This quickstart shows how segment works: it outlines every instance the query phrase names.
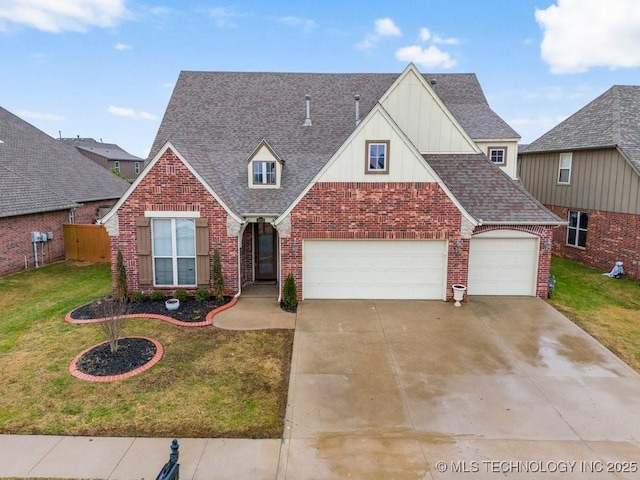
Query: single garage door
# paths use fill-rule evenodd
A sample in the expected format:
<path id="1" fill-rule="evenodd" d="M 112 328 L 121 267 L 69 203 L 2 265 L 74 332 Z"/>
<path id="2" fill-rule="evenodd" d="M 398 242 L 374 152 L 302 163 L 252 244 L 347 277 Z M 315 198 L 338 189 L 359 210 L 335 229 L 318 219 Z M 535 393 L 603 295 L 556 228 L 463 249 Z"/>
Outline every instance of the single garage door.
<path id="1" fill-rule="evenodd" d="M 444 299 L 446 271 L 446 241 L 364 240 L 305 240 L 303 244 L 303 298 L 311 299 Z"/>
<path id="2" fill-rule="evenodd" d="M 535 296 L 537 273 L 539 240 L 537 236 L 522 232 L 508 231 L 492 231 L 472 237 L 470 241 L 468 295 L 498 295 Z"/>

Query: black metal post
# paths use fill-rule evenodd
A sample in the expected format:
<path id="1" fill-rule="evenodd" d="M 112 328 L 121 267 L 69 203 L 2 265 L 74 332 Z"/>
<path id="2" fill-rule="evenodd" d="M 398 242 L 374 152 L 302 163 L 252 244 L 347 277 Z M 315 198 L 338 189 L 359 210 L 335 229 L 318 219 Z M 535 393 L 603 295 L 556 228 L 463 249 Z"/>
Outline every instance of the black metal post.
<path id="1" fill-rule="evenodd" d="M 179 445 L 177 439 L 174 439 L 171 444 L 171 452 L 169 456 L 169 460 L 164 466 L 156 478 L 156 480 L 179 480 L 179 466 L 178 462 L 179 454 Z"/>

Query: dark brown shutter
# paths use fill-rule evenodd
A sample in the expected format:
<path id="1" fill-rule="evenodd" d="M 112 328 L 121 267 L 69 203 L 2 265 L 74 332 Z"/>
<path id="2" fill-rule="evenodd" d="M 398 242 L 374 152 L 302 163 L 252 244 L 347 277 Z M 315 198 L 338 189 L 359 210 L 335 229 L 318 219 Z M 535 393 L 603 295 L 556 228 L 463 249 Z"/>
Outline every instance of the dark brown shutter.
<path id="1" fill-rule="evenodd" d="M 153 279 L 151 237 L 150 219 L 145 217 L 136 217 L 137 237 L 138 269 L 139 283 L 139 287 L 142 289 L 150 287 L 153 285 Z"/>
<path id="2" fill-rule="evenodd" d="M 197 264 L 196 268 L 197 276 L 197 286 L 203 288 L 209 288 L 210 284 L 210 268 L 209 245 L 209 241 L 208 218 L 195 218 L 196 232 L 196 260 Z"/>

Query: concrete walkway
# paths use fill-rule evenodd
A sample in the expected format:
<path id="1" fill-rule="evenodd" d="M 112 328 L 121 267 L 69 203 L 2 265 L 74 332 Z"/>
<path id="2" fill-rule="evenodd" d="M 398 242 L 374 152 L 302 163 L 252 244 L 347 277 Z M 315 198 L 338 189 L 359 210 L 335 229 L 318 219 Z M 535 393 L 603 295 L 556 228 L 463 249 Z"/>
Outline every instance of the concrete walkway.
<path id="1" fill-rule="evenodd" d="M 545 302 L 530 298 L 473 298 L 462 309 L 443 302 L 347 301 L 305 301 L 298 307 L 284 440 L 180 439 L 181 479 L 304 479 L 373 478 L 396 479 L 519 478 L 640 479 L 640 376 Z M 120 479 L 154 479 L 169 454 L 170 439 L 9 436 L 0 436 L 0 476 Z M 245 302 L 246 312 L 252 311 L 251 302 Z"/>

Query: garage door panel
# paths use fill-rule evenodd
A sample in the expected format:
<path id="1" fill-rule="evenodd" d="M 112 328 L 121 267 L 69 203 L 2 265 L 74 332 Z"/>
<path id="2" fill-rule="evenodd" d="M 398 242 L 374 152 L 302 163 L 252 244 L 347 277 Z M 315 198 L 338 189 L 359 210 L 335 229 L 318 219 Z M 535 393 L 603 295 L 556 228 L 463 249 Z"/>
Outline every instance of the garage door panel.
<path id="1" fill-rule="evenodd" d="M 468 295 L 520 295 L 535 296 L 538 258 L 538 237 L 528 238 L 472 238 L 470 244 Z"/>
<path id="2" fill-rule="evenodd" d="M 360 240 L 329 241 L 313 240 L 306 240 L 303 246 L 303 298 L 423 299 L 442 299 L 444 295 L 444 285 L 446 270 L 446 241 Z"/>

